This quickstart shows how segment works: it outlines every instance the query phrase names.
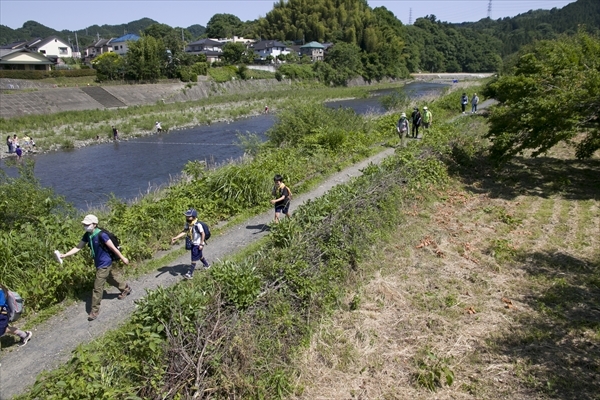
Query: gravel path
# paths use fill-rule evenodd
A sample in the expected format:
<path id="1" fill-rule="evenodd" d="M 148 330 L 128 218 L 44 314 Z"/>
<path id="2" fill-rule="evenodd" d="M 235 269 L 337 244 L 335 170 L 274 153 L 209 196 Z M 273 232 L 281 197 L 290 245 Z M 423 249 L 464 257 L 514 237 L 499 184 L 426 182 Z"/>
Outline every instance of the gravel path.
<path id="1" fill-rule="evenodd" d="M 111 287 L 104 296 L 99 317 L 95 321 L 87 322 L 87 308 L 90 298 L 73 305 L 37 328 L 27 346 L 10 351 L 4 351 L 0 360 L 0 400 L 5 400 L 22 393 L 35 382 L 37 375 L 43 371 L 53 369 L 70 359 L 72 351 L 81 343 L 88 343 L 127 320 L 135 307 L 135 300 L 142 298 L 148 290 L 172 285 L 182 280 L 181 274 L 185 273 L 190 261 L 189 252 L 175 261 L 159 268 L 154 272 L 129 282 L 133 289 L 132 294 L 122 301 L 117 300 L 118 290 Z M 232 227 L 219 236 L 214 234 L 205 250 L 205 255 L 212 264 L 236 252 L 257 240 L 267 233 L 264 227 L 273 219 L 273 212 L 269 211 L 250 219 L 243 223 Z M 378 164 L 385 158 L 395 153 L 393 148 L 387 148 L 379 153 L 330 177 L 311 192 L 294 196 L 291 209 L 292 213 L 298 205 L 321 196 L 336 185 L 346 183 L 352 178 L 361 175 L 361 170 L 371 163 Z M 481 110 L 493 102 L 489 100 L 479 104 Z"/>

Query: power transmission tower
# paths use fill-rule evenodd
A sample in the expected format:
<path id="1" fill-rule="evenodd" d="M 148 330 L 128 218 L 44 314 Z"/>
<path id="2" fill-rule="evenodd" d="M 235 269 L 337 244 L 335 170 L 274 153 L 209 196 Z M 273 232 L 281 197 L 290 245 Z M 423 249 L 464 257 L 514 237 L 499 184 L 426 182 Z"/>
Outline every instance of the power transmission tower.
<path id="1" fill-rule="evenodd" d="M 409 25 L 412 25 L 412 8 L 410 8 L 409 15 Z"/>
<path id="2" fill-rule="evenodd" d="M 490 19 L 491 19 L 492 13 L 492 0 L 489 0 L 487 13 L 487 17 Z"/>

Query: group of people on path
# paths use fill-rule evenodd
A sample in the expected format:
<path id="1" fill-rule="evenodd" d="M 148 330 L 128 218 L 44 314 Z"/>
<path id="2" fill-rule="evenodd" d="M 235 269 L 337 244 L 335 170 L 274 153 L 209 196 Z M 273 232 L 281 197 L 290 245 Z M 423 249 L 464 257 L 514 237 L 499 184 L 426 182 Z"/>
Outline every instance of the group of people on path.
<path id="1" fill-rule="evenodd" d="M 471 113 L 477 113 L 477 107 L 479 103 L 479 98 L 475 92 L 469 101 L 469 99 L 466 93 L 463 93 L 461 97 L 461 106 L 462 114 L 466 114 L 466 107 L 470 102 L 471 106 Z"/>
<path id="2" fill-rule="evenodd" d="M 133 292 L 131 286 L 124 280 L 116 267 L 116 263 L 120 261 L 127 265 L 130 261 L 121 253 L 118 243 L 114 243 L 109 235 L 113 235 L 98 226 L 99 222 L 97 216 L 88 213 L 81 222 L 84 233 L 79 243 L 70 250 L 63 254 L 57 251 L 57 256 L 60 261 L 79 252 L 84 247 L 89 246 L 96 270 L 96 275 L 92 294 L 91 309 L 88 315 L 88 320 L 92 321 L 98 319 L 105 283 L 107 282 L 118 289 L 121 293 L 116 297 L 121 301 Z M 190 250 L 191 256 L 191 261 L 188 271 L 182 276 L 186 279 L 192 279 L 198 262 L 202 263 L 204 269 L 211 268 L 203 253 L 209 234 L 208 227 L 200 221 L 197 210 L 191 207 L 183 213 L 185 220 L 183 230 L 177 235 L 171 238 L 171 244 L 175 244 L 180 239 L 186 236 L 186 249 Z M 275 208 L 275 215 L 274 222 L 278 223 L 282 214 L 290 218 L 289 210 L 292 196 L 291 191 L 285 184 L 281 175 L 275 175 L 271 203 Z"/>
<path id="3" fill-rule="evenodd" d="M 402 113 L 397 123 L 396 128 L 401 140 L 404 136 L 408 137 L 410 131 L 410 137 L 415 138 L 419 138 L 419 129 L 422 125 L 426 129 L 431 127 L 433 120 L 432 112 L 428 108 L 427 106 L 423 106 L 423 114 L 419 111 L 418 107 L 414 107 L 412 114 L 411 112 L 410 120 L 407 118 L 406 113 Z M 412 125 L 412 131 L 411 128 L 411 123 Z"/>

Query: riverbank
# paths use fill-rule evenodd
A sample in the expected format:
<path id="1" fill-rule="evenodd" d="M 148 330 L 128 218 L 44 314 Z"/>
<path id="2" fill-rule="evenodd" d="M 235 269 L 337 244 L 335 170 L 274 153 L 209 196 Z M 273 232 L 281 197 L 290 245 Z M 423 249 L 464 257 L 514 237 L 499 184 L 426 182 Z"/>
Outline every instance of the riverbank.
<path id="1" fill-rule="evenodd" d="M 401 87 L 408 82 L 401 82 L 367 86 L 357 86 L 346 88 L 328 88 L 318 85 L 312 85 L 289 83 L 274 90 L 240 90 L 240 86 L 220 84 L 212 95 L 198 100 L 153 103 L 151 97 L 146 104 L 122 109 L 105 110 L 74 111 L 58 113 L 50 113 L 45 116 L 35 115 L 6 119 L 0 134 L 7 135 L 29 136 L 35 139 L 38 152 L 49 152 L 64 149 L 73 149 L 112 141 L 112 126 L 117 127 L 122 140 L 156 134 L 154 127 L 156 121 L 160 121 L 163 129 L 171 131 L 252 117 L 263 113 L 267 103 L 271 114 L 279 109 L 308 102 L 321 102 L 338 99 L 364 97 L 370 91 L 380 89 Z M 0 157 L 8 156 L 7 152 L 0 152 Z"/>

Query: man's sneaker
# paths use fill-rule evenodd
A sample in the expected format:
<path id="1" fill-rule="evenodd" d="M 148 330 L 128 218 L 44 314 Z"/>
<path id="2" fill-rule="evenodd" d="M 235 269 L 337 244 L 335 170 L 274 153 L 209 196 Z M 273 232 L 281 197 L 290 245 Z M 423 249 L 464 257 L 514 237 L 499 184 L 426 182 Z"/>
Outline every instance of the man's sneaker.
<path id="1" fill-rule="evenodd" d="M 205 270 L 210 268 L 212 266 L 209 264 L 205 265 L 203 265 L 203 267 Z"/>
<path id="2" fill-rule="evenodd" d="M 188 272 L 189 273 L 184 274 L 183 277 L 184 279 L 188 279 L 188 280 L 193 278 L 193 275 Z"/>
<path id="3" fill-rule="evenodd" d="M 88 314 L 88 321 L 92 321 L 98 318 L 99 312 L 92 312 Z"/>
<path id="4" fill-rule="evenodd" d="M 26 345 L 28 342 L 32 337 L 32 332 L 30 331 L 26 331 L 26 337 L 21 339 L 18 345 L 21 347 Z"/>

